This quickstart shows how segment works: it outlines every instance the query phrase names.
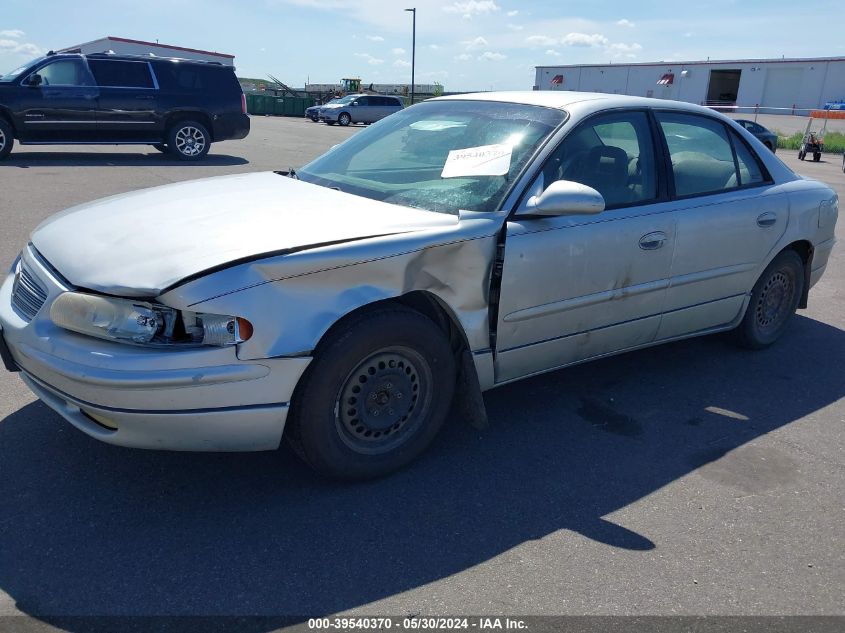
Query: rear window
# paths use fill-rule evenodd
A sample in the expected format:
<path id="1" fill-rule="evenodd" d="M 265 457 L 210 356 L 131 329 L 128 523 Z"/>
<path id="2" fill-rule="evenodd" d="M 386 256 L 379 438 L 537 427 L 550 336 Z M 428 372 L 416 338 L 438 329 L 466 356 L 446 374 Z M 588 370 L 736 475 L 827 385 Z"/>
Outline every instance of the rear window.
<path id="1" fill-rule="evenodd" d="M 153 88 L 154 84 L 150 73 L 149 66 L 146 62 L 111 60 L 100 60 L 88 59 L 88 65 L 98 85 L 102 87 Z"/>
<path id="2" fill-rule="evenodd" d="M 156 72 L 161 89 L 181 91 L 209 91 L 217 89 L 233 89 L 240 90 L 239 84 L 232 69 L 227 67 L 213 66 L 189 65 L 178 63 L 165 63 L 157 65 Z"/>

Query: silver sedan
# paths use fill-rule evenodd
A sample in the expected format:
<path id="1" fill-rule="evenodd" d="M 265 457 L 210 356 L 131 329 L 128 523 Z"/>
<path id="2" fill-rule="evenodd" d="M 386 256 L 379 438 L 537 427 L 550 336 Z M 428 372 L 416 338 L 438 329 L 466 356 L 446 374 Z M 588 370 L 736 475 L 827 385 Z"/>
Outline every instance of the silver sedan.
<path id="1" fill-rule="evenodd" d="M 746 130 L 722 115 L 694 105 L 629 97 L 568 92 L 495 93 L 434 99 L 401 111 L 354 136 L 298 171 L 258 173 L 200 180 L 109 198 L 67 210 L 36 228 L 0 290 L 0 348 L 5 362 L 47 404 L 84 433 L 115 445 L 178 450 L 273 450 L 285 436 L 307 463 L 328 476 L 357 479 L 382 475 L 409 463 L 432 441 L 454 402 L 457 411 L 481 424 L 485 419 L 481 392 L 512 381 L 599 357 L 702 334 L 733 329 L 739 344 L 758 349 L 776 342 L 823 273 L 833 246 L 839 200 L 828 186 L 796 175 Z"/>

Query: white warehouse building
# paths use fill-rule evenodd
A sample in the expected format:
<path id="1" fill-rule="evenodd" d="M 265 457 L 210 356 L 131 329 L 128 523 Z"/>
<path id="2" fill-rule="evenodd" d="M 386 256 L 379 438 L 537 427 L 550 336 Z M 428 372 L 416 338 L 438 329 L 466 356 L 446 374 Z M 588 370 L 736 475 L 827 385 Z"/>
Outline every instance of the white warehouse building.
<path id="1" fill-rule="evenodd" d="M 215 52 L 145 41 L 112 36 L 108 36 L 99 39 L 58 50 L 59 53 L 81 53 L 85 54 L 100 53 L 111 51 L 116 54 L 135 55 L 146 55 L 153 54 L 160 57 L 165 57 L 211 61 L 230 66 L 234 66 L 234 56 L 229 54 Z"/>
<path id="2" fill-rule="evenodd" d="M 795 58 L 642 63 L 593 65 L 537 66 L 534 90 L 564 90 L 621 94 L 669 99 L 708 105 L 734 106 L 767 109 L 803 110 L 824 108 L 827 103 L 845 101 L 845 57 Z"/>

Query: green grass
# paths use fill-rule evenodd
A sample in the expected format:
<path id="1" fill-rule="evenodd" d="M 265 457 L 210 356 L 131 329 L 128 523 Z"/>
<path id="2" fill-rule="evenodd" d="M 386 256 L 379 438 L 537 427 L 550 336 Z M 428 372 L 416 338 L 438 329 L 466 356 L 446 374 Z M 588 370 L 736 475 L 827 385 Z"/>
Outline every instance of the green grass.
<path id="1" fill-rule="evenodd" d="M 828 132 L 824 138 L 824 153 L 841 153 L 845 152 L 845 134 L 837 132 Z M 798 150 L 801 144 L 803 134 L 799 132 L 789 136 L 778 135 L 778 149 Z"/>

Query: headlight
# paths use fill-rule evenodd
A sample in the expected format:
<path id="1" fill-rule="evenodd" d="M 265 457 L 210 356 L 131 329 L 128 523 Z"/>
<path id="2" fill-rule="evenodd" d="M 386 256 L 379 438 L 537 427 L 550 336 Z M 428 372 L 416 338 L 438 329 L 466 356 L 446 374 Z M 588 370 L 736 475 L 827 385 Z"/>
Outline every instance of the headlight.
<path id="1" fill-rule="evenodd" d="M 68 330 L 100 338 L 140 344 L 198 344 L 218 346 L 232 345 L 248 340 L 252 334 L 252 325 L 245 319 L 239 317 L 180 311 L 153 303 L 72 292 L 65 292 L 55 299 L 50 310 L 51 319 L 58 326 Z"/>

